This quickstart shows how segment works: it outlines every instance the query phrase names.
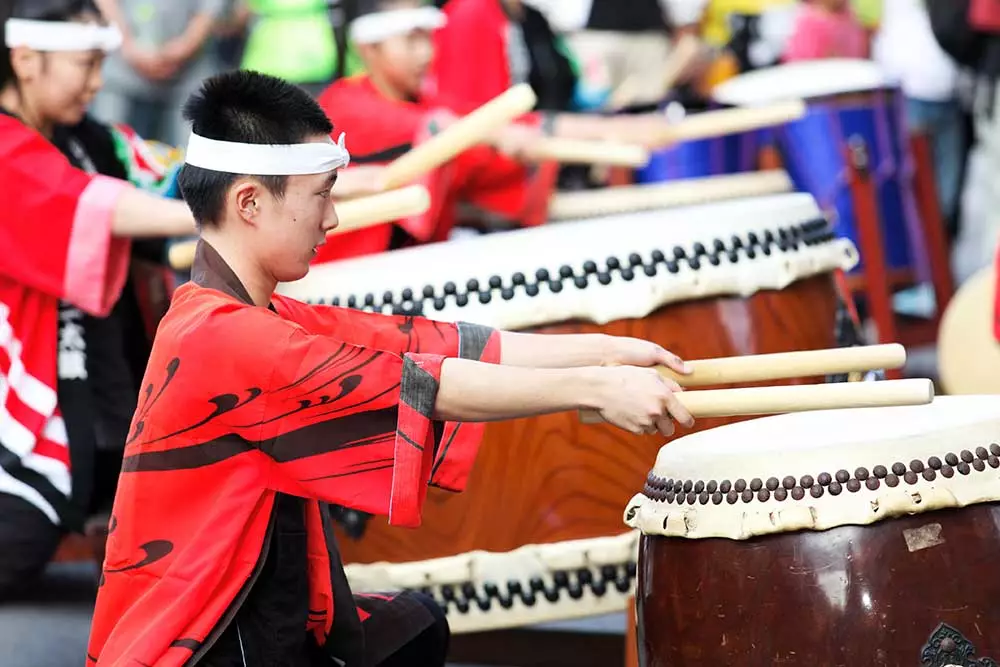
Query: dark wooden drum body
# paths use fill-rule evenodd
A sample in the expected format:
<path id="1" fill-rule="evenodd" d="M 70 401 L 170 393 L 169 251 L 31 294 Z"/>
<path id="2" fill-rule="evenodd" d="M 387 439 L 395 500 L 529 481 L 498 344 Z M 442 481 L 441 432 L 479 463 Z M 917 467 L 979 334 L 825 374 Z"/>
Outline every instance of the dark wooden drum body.
<path id="1" fill-rule="evenodd" d="M 808 195 L 791 195 L 565 224 L 396 253 L 363 262 L 344 263 L 310 276 L 338 286 L 333 300 L 359 305 L 375 300 L 343 286 L 343 280 L 366 286 L 374 295 L 423 294 L 418 310 L 431 318 L 472 321 L 503 329 L 555 333 L 598 332 L 649 339 L 689 359 L 836 347 L 837 296 L 832 271 L 850 265 L 857 258 L 851 243 L 834 239 Z M 642 481 L 663 438 L 633 436 L 607 425 L 582 425 L 576 412 L 489 424 L 467 490 L 460 495 L 429 488 L 421 527 L 413 530 L 390 529 L 383 517 L 372 517 L 355 531 L 340 531 L 340 547 L 354 586 L 426 588 L 462 617 L 451 620 L 455 632 L 622 610 L 633 585 L 636 537 L 622 525 L 621 509 Z M 319 284 L 287 292 L 316 301 Z M 390 264 L 402 273 L 391 291 L 384 274 Z M 696 429 L 720 425 L 725 419 L 705 419 Z M 489 593 L 487 580 L 500 581 L 500 592 Z M 394 311 L 411 312 L 409 304 L 394 304 Z M 559 545 L 553 549 L 534 550 L 534 545 Z M 497 552 L 494 560 L 477 552 Z M 604 538 L 622 538 L 605 545 Z"/>
<path id="2" fill-rule="evenodd" d="M 674 441 L 675 452 L 662 451 L 643 493 L 628 505 L 626 521 L 641 528 L 637 589 L 639 654 L 642 667 L 688 667 L 708 665 L 772 666 L 995 667 L 1000 659 L 1000 577 L 995 566 L 1000 540 L 1000 424 L 1000 396 L 940 397 L 930 406 L 853 411 L 761 419 Z M 694 465 L 678 466 L 675 462 L 697 448 Z M 689 474 L 704 462 L 704 475 Z"/>
<path id="3" fill-rule="evenodd" d="M 458 494 L 430 488 L 419 530 L 390 529 L 385 518 L 372 518 L 361 539 L 344 538 L 339 542 L 346 562 L 402 562 L 435 558 L 476 550 L 508 551 L 524 545 L 622 534 L 621 509 L 645 478 L 649 463 L 663 443 L 663 436 L 635 436 L 608 425 L 584 425 L 575 412 L 488 424 L 466 492 Z M 673 304 L 639 320 L 620 320 L 605 325 L 577 324 L 546 327 L 538 331 L 554 333 L 606 333 L 652 340 L 687 358 L 706 358 L 837 347 L 834 325 L 838 300 L 829 274 L 800 281 L 780 291 L 761 292 L 749 298 L 716 298 Z M 699 420 L 694 428 L 701 431 L 736 419 L 716 418 Z"/>

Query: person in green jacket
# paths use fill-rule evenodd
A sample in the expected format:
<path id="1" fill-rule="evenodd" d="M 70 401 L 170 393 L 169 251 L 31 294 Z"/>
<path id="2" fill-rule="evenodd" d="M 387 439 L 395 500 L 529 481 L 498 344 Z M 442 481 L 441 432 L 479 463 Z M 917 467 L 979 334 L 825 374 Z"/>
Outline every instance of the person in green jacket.
<path id="1" fill-rule="evenodd" d="M 250 28 L 242 59 L 241 68 L 275 76 L 299 85 L 317 96 L 337 75 L 338 49 L 330 9 L 330 0 L 242 0 L 249 15 Z M 343 74 L 350 75 L 361 70 L 362 66 L 353 49 L 348 49 Z"/>

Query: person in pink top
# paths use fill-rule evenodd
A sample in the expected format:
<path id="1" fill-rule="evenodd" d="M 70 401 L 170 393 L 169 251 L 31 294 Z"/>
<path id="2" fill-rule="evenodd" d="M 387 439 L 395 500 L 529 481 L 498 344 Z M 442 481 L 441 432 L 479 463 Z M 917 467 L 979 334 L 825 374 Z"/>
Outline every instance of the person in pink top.
<path id="1" fill-rule="evenodd" d="M 848 0 L 803 0 L 802 7 L 796 19 L 792 34 L 787 44 L 782 60 L 788 62 L 828 58 L 868 58 L 870 47 L 869 34 L 855 15 Z"/>

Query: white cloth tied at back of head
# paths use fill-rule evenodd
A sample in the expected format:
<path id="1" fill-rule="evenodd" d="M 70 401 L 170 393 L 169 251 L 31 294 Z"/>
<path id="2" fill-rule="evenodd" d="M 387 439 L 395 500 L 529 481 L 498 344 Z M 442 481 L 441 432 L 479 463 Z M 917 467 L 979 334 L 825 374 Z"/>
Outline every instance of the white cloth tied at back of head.
<path id="1" fill-rule="evenodd" d="M 272 175 L 279 176 L 317 174 L 347 167 L 351 157 L 345 147 L 345 135 L 341 132 L 337 144 L 332 141 L 284 145 L 276 144 L 247 144 L 212 140 L 192 133 L 186 150 L 185 161 L 188 165 L 219 172 L 260 176 Z"/>
<path id="2" fill-rule="evenodd" d="M 5 43 L 8 48 L 25 47 L 40 51 L 84 51 L 97 50 L 109 52 L 120 48 L 123 40 L 121 31 L 115 26 L 102 26 L 95 23 L 42 21 L 14 18 L 5 21 Z"/>
<path id="3" fill-rule="evenodd" d="M 434 7 L 425 7 L 397 9 L 363 15 L 354 20 L 351 24 L 349 31 L 351 40 L 358 44 L 368 44 L 377 43 L 399 34 L 405 34 L 411 31 L 420 29 L 427 30 L 435 30 L 445 26 L 447 19 L 443 12 Z"/>

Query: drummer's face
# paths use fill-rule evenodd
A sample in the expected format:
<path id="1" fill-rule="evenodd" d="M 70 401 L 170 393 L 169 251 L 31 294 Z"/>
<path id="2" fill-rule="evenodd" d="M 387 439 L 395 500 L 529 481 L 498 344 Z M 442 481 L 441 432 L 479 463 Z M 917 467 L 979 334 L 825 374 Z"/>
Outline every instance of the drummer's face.
<path id="1" fill-rule="evenodd" d="M 402 98 L 415 99 L 419 96 L 423 81 L 434 55 L 433 38 L 430 30 L 417 29 L 405 34 L 393 36 L 365 50 L 363 56 L 369 69 L 374 72 Z"/>

